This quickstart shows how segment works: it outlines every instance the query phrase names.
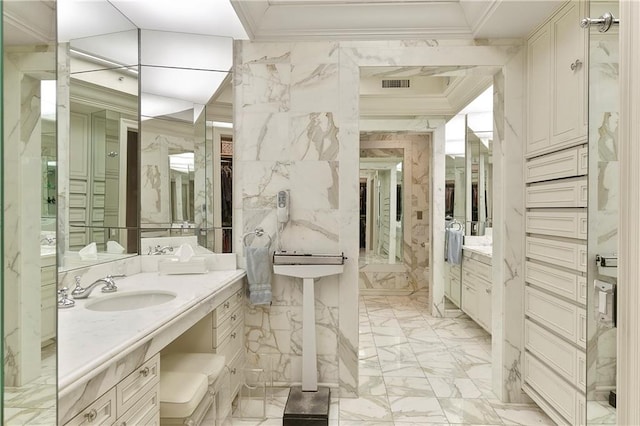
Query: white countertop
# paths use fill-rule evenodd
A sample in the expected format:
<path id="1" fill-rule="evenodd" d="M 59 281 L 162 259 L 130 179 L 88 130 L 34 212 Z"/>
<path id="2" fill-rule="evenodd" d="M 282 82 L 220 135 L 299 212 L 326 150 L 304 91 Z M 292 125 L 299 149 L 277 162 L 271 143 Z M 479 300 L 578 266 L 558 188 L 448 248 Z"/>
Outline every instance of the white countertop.
<path id="1" fill-rule="evenodd" d="M 464 251 L 465 250 L 489 257 L 492 257 L 492 246 L 490 245 L 463 245 L 462 247 Z"/>
<path id="2" fill-rule="evenodd" d="M 58 388 L 63 389 L 104 365 L 112 363 L 125 355 L 145 340 L 154 336 L 155 332 L 163 326 L 177 319 L 184 313 L 203 302 L 209 300 L 225 288 L 245 275 L 245 270 L 233 270 L 229 271 L 216 271 L 198 275 L 160 275 L 156 272 L 141 273 L 115 280 L 119 291 L 107 295 L 100 291 L 101 286 L 97 286 L 88 298 L 76 300 L 76 305 L 71 309 L 58 309 Z M 103 298 L 142 290 L 155 290 L 176 293 L 176 298 L 163 304 L 126 311 L 105 312 L 93 311 L 85 308 L 85 304 Z"/>

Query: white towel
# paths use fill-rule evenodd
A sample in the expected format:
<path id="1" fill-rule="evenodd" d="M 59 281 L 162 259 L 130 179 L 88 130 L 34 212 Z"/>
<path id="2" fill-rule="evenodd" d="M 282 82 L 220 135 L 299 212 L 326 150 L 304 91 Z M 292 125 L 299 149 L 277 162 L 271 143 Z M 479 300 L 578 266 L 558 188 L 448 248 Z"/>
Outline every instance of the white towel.
<path id="1" fill-rule="evenodd" d="M 447 237 L 447 262 L 456 265 L 461 264 L 462 252 L 463 237 L 464 233 L 460 230 L 447 229 L 446 235 Z"/>
<path id="2" fill-rule="evenodd" d="M 81 249 L 80 249 L 78 253 L 81 260 L 97 260 L 98 258 L 97 250 L 97 246 L 95 242 L 92 242 L 86 246 Z"/>
<path id="3" fill-rule="evenodd" d="M 262 304 L 270 304 L 272 299 L 271 284 L 271 269 L 269 251 L 269 247 L 245 247 L 247 278 L 249 285 L 249 297 L 250 303 L 257 305 Z"/>

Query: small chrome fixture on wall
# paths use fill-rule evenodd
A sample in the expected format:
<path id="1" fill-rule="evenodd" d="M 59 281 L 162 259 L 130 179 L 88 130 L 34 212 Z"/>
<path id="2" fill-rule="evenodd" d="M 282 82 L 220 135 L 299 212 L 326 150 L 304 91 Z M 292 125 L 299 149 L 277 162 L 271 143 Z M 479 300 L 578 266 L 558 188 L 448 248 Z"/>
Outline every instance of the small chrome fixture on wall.
<path id="1" fill-rule="evenodd" d="M 606 12 L 599 18 L 583 18 L 580 22 L 580 26 L 583 28 L 588 28 L 594 25 L 598 25 L 599 32 L 603 33 L 608 31 L 612 25 L 619 25 L 619 19 L 614 17 L 610 12 Z"/>

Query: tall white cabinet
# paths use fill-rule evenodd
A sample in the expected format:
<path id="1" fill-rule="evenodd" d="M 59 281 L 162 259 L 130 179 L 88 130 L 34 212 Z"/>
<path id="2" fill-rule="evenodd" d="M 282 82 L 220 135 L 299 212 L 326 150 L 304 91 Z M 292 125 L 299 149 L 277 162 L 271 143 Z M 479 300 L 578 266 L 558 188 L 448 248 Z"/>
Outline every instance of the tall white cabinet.
<path id="1" fill-rule="evenodd" d="M 527 44 L 527 156 L 539 155 L 578 144 L 586 140 L 588 115 L 586 99 L 588 59 L 587 33 L 578 26 L 580 19 L 586 15 L 584 1 L 570 1 L 534 33 L 529 38 Z"/>
<path id="2" fill-rule="evenodd" d="M 587 32 L 578 26 L 580 19 L 586 15 L 584 1 L 569 1 L 527 39 L 527 137 L 525 169 L 525 201 L 526 213 L 525 260 L 523 389 L 557 424 L 585 424 L 586 382 L 587 206 L 588 201 L 587 174 L 588 170 L 586 89 L 588 64 Z"/>

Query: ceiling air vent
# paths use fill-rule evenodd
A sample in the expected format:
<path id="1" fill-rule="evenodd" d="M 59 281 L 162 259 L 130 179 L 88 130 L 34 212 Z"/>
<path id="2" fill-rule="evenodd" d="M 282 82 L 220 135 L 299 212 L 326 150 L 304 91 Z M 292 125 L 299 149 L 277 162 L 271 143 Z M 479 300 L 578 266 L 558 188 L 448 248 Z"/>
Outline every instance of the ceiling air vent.
<path id="1" fill-rule="evenodd" d="M 382 88 L 409 88 L 410 86 L 410 80 L 408 79 L 390 79 L 388 80 L 382 80 Z"/>

